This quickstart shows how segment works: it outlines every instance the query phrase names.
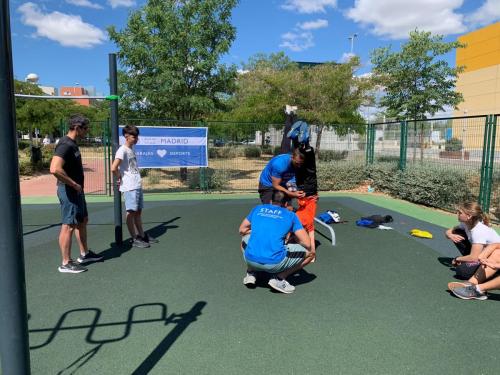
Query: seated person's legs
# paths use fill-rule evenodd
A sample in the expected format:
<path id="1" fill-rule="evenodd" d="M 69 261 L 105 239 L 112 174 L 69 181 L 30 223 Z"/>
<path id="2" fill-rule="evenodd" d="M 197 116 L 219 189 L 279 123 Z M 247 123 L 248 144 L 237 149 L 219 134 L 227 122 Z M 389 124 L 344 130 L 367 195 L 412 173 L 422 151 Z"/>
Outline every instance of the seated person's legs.
<path id="1" fill-rule="evenodd" d="M 463 237 L 465 239 L 460 242 L 456 243 L 454 243 L 457 248 L 461 254 L 462 256 L 469 255 L 471 251 L 471 246 L 472 246 L 469 240 L 468 239 L 466 232 L 462 229 L 458 228 L 454 228 L 452 232 L 453 234 L 457 234 Z"/>

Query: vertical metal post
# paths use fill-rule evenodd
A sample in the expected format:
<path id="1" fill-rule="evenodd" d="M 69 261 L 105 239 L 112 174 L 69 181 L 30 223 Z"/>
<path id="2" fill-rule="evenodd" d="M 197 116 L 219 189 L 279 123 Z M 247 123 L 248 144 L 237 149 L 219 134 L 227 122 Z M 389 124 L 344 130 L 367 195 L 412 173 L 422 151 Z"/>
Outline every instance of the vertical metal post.
<path id="1" fill-rule="evenodd" d="M 484 212 L 489 212 L 491 199 L 491 192 L 493 180 L 493 172 L 495 149 L 496 135 L 497 115 L 490 115 L 491 139 L 489 154 L 489 163 L 487 171 L 486 192 L 484 201 L 484 205 L 482 208 Z"/>
<path id="2" fill-rule="evenodd" d="M 121 202 L 121 198 L 118 186 L 117 187 L 116 178 L 113 174 L 114 209 L 115 239 L 116 245 L 121 245 L 123 241 L 122 221 Z M 119 146 L 119 137 L 118 133 L 119 129 L 118 110 L 118 100 L 114 99 L 110 101 L 111 123 L 111 133 L 112 155 L 114 156 Z M 117 63 L 116 54 L 110 52 L 109 57 L 110 92 L 110 95 L 114 96 L 118 96 L 117 71 Z"/>
<path id="3" fill-rule="evenodd" d="M 0 226 L 0 257 L 1 261 L 0 278 L 0 345 L 1 371 L 4 374 L 22 375 L 30 373 L 29 344 L 28 336 L 23 237 L 18 166 L 18 158 L 15 110 L 12 57 L 8 0 L 0 0 L 0 57 L 0 90 L 0 146 L 3 156 L 0 160 L 0 195 L 2 199 L 3 220 Z"/>
<path id="4" fill-rule="evenodd" d="M 483 144 L 483 151 L 481 163 L 480 187 L 478 199 L 478 203 L 483 207 L 484 206 L 486 183 L 486 171 L 488 167 L 489 155 L 489 137 L 490 127 L 489 125 L 490 121 L 489 114 L 486 118 L 484 129 Z"/>
<path id="5" fill-rule="evenodd" d="M 399 168 L 402 172 L 406 169 L 407 155 L 407 121 L 402 121 L 400 127 L 400 153 Z"/>

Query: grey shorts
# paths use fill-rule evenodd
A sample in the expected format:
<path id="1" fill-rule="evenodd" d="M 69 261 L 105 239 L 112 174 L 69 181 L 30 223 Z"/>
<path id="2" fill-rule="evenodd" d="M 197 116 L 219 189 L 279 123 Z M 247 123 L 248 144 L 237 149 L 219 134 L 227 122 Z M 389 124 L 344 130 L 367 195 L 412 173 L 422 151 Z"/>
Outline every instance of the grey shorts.
<path id="1" fill-rule="evenodd" d="M 62 224 L 74 225 L 83 222 L 88 216 L 88 212 L 84 192 L 79 193 L 65 184 L 57 184 L 57 195 L 60 202 L 61 208 L 61 220 Z"/>
<path id="2" fill-rule="evenodd" d="M 243 250 L 243 258 L 249 269 L 256 271 L 262 271 L 270 273 L 279 273 L 289 269 L 293 268 L 302 263 L 307 254 L 307 250 L 302 246 L 298 244 L 286 244 L 287 252 L 285 258 L 280 262 L 276 264 L 264 264 L 251 261 L 245 258 L 245 253 Z M 245 235 L 242 239 L 242 246 L 244 250 L 250 238 L 250 235 Z"/>
<path id="3" fill-rule="evenodd" d="M 123 193 L 124 197 L 126 211 L 139 211 L 143 209 L 144 205 L 143 197 L 143 193 L 142 189 L 136 189 L 134 190 L 126 191 Z"/>

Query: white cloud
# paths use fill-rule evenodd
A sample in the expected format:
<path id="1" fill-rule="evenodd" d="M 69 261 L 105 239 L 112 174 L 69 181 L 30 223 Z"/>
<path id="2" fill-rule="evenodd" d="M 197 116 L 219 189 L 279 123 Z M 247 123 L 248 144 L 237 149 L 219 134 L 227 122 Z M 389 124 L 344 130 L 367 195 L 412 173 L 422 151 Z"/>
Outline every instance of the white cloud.
<path id="1" fill-rule="evenodd" d="M 114 8 L 121 7 L 131 7 L 135 5 L 136 4 L 135 0 L 108 0 L 109 5 L 114 9 Z"/>
<path id="2" fill-rule="evenodd" d="M 102 9 L 104 8 L 100 5 L 96 3 L 92 3 L 91 1 L 87 0 L 66 0 L 66 3 L 71 4 L 77 6 L 90 8 L 97 9 Z"/>
<path id="3" fill-rule="evenodd" d="M 351 60 L 351 58 L 355 57 L 356 55 L 354 53 L 350 53 L 350 52 L 348 53 L 343 53 L 343 54 L 340 61 L 342 62 L 340 63 L 345 63 Z"/>
<path id="4" fill-rule="evenodd" d="M 282 7 L 283 9 L 295 11 L 308 14 L 315 13 L 325 13 L 327 7 L 336 8 L 337 4 L 337 0 L 286 0 L 285 4 Z"/>
<path id="5" fill-rule="evenodd" d="M 313 36 L 311 32 L 310 31 L 298 33 L 293 32 L 289 32 L 282 35 L 282 42 L 279 47 L 287 48 L 293 51 L 298 52 L 302 51 L 314 46 L 314 40 Z"/>
<path id="6" fill-rule="evenodd" d="M 388 37 L 392 39 L 403 39 L 407 38 L 410 31 L 417 29 L 445 35 L 462 33 L 466 31 L 463 15 L 454 12 L 463 5 L 463 0 L 426 0 L 412 1 L 390 0 L 356 0 L 353 8 L 348 9 L 346 13 L 347 17 L 355 21 L 368 28 L 370 32 L 378 36 Z"/>
<path id="7" fill-rule="evenodd" d="M 482 26 L 491 23 L 495 21 L 500 20 L 500 0 L 486 0 L 480 8 L 479 8 L 470 15 L 466 17 L 467 22 L 475 26 Z"/>
<path id="8" fill-rule="evenodd" d="M 328 21 L 324 19 L 316 19 L 318 20 L 304 22 L 297 25 L 300 29 L 305 30 L 313 30 L 328 27 Z"/>
<path id="9" fill-rule="evenodd" d="M 102 43 L 106 38 L 104 32 L 98 28 L 90 24 L 83 22 L 80 16 L 64 14 L 59 12 L 43 13 L 37 4 L 29 2 L 20 6 L 18 10 L 22 15 L 22 23 L 36 28 L 35 36 L 44 37 L 57 42 L 66 47 L 89 48 Z"/>

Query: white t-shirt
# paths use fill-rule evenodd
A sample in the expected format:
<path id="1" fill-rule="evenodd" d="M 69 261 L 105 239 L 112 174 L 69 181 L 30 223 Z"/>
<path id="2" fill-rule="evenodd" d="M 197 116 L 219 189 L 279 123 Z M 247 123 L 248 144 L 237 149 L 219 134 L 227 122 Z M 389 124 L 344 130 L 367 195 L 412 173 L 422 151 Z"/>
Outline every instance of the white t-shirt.
<path id="1" fill-rule="evenodd" d="M 460 223 L 460 227 L 465 231 L 469 240 L 472 244 L 483 244 L 485 245 L 493 243 L 500 243 L 500 235 L 492 228 L 488 226 L 481 222 L 478 222 L 470 231 L 464 223 Z"/>
<path id="2" fill-rule="evenodd" d="M 122 161 L 119 167 L 122 182 L 119 189 L 122 192 L 139 189 L 142 188 L 142 181 L 139 169 L 137 165 L 137 161 L 135 153 L 133 149 L 129 148 L 125 145 L 121 145 L 117 151 L 115 158 L 122 160 Z"/>

